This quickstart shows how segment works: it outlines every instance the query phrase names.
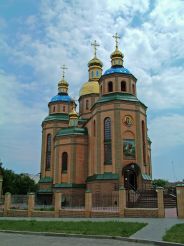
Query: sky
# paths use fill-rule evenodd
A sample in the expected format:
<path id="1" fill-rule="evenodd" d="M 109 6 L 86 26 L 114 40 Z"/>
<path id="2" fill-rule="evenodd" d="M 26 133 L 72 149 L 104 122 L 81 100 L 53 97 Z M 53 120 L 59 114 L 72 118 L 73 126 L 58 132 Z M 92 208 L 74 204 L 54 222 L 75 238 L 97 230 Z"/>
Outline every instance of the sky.
<path id="1" fill-rule="evenodd" d="M 0 158 L 6 168 L 11 169 L 18 173 L 27 173 L 36 174 L 40 172 L 41 134 L 41 123 L 48 114 L 48 102 L 57 92 L 57 84 L 61 77 L 61 65 L 65 64 L 68 68 L 66 78 L 70 85 L 69 94 L 78 100 L 79 90 L 83 83 L 88 81 L 88 70 L 87 63 L 93 56 L 91 42 L 95 40 L 100 44 L 97 51 L 97 55 L 104 63 L 103 72 L 110 67 L 110 57 L 115 45 L 112 36 L 117 32 L 121 38 L 119 46 L 124 55 L 124 66 L 138 79 L 137 84 L 138 98 L 148 106 L 147 114 L 148 120 L 148 133 L 152 143 L 152 156 L 153 178 L 162 178 L 172 181 L 184 179 L 184 74 L 184 0 L 168 0 L 90 0 L 86 1 L 80 0 L 0 0 Z"/>

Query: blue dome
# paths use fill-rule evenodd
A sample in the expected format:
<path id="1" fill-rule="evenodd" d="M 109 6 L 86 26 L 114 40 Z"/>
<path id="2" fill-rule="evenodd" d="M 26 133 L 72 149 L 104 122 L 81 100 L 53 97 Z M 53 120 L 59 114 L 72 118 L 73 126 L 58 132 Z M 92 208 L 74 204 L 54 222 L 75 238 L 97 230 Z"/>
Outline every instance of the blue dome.
<path id="1" fill-rule="evenodd" d="M 111 68 L 105 71 L 104 74 L 105 75 L 116 73 L 129 74 L 131 74 L 129 70 L 123 67 L 111 67 Z"/>
<path id="2" fill-rule="evenodd" d="M 52 102 L 58 102 L 59 101 L 68 102 L 72 101 L 72 98 L 68 95 L 59 95 L 59 94 L 55 96 L 49 101 Z"/>

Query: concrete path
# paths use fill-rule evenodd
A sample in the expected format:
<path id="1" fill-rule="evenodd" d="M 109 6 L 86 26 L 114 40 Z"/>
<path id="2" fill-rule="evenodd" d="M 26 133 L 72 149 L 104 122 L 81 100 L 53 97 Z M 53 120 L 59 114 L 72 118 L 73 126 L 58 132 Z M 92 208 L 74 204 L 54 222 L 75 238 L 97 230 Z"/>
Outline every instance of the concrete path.
<path id="1" fill-rule="evenodd" d="M 41 236 L 16 234 L 0 233 L 0 245 L 3 246 L 55 246 L 84 246 L 128 246 L 145 246 L 145 244 L 140 243 L 123 241 L 119 240 L 107 239 L 80 238 L 64 237 L 59 237 Z M 151 245 L 155 245 L 153 244 L 148 244 Z"/>
<path id="2" fill-rule="evenodd" d="M 148 225 L 136 233 L 131 236 L 130 238 L 135 239 L 143 239 L 153 241 L 162 241 L 162 237 L 164 236 L 165 232 L 175 224 L 184 223 L 184 219 L 170 218 L 162 218 L 164 219 L 156 218 L 106 218 L 26 218 L 3 217 L 0 217 L 0 220 L 5 220 L 3 219 L 10 220 L 28 220 L 49 221 L 98 221 L 114 221 L 135 222 L 139 222 L 148 223 Z"/>

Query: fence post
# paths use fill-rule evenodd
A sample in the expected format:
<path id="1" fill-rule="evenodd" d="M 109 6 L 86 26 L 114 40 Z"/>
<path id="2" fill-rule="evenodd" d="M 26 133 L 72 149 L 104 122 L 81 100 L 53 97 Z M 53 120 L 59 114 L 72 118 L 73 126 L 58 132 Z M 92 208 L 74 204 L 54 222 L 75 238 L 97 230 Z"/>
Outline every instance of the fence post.
<path id="1" fill-rule="evenodd" d="M 125 190 L 124 186 L 121 186 L 119 190 L 119 215 L 120 217 L 124 217 L 125 215 L 126 201 L 126 188 Z"/>
<path id="2" fill-rule="evenodd" d="M 8 210 L 10 209 L 11 205 L 11 193 L 7 192 L 5 195 L 4 206 L 4 211 L 3 215 L 6 216 L 8 215 Z"/>
<path id="3" fill-rule="evenodd" d="M 177 208 L 178 218 L 184 218 L 184 184 L 178 184 L 176 187 L 177 203 Z"/>
<path id="4" fill-rule="evenodd" d="M 165 217 L 164 201 L 164 198 L 163 187 L 157 187 L 157 197 L 158 213 L 158 217 L 161 218 Z"/>
<path id="5" fill-rule="evenodd" d="M 28 193 L 28 217 L 31 217 L 32 215 L 32 211 L 34 210 L 35 204 L 35 194 L 33 193 Z"/>
<path id="6" fill-rule="evenodd" d="M 85 217 L 91 217 L 92 205 L 92 194 L 91 190 L 86 190 L 85 195 Z"/>
<path id="7" fill-rule="evenodd" d="M 61 209 L 62 195 L 63 194 L 59 191 L 56 191 L 54 194 L 54 205 L 55 217 L 59 217 L 59 212 Z"/>

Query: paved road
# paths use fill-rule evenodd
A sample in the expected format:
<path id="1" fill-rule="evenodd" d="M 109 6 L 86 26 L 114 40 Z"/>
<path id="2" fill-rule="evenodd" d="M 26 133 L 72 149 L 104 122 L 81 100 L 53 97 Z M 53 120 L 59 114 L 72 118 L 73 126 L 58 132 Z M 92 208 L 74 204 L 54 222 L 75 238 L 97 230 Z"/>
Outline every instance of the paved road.
<path id="1" fill-rule="evenodd" d="M 3 246 L 55 246 L 105 246 L 144 246 L 147 244 L 136 243 L 117 240 L 109 239 L 96 239 L 80 238 L 60 237 L 56 237 L 32 235 L 26 235 L 6 233 L 0 233 L 0 245 Z"/>

